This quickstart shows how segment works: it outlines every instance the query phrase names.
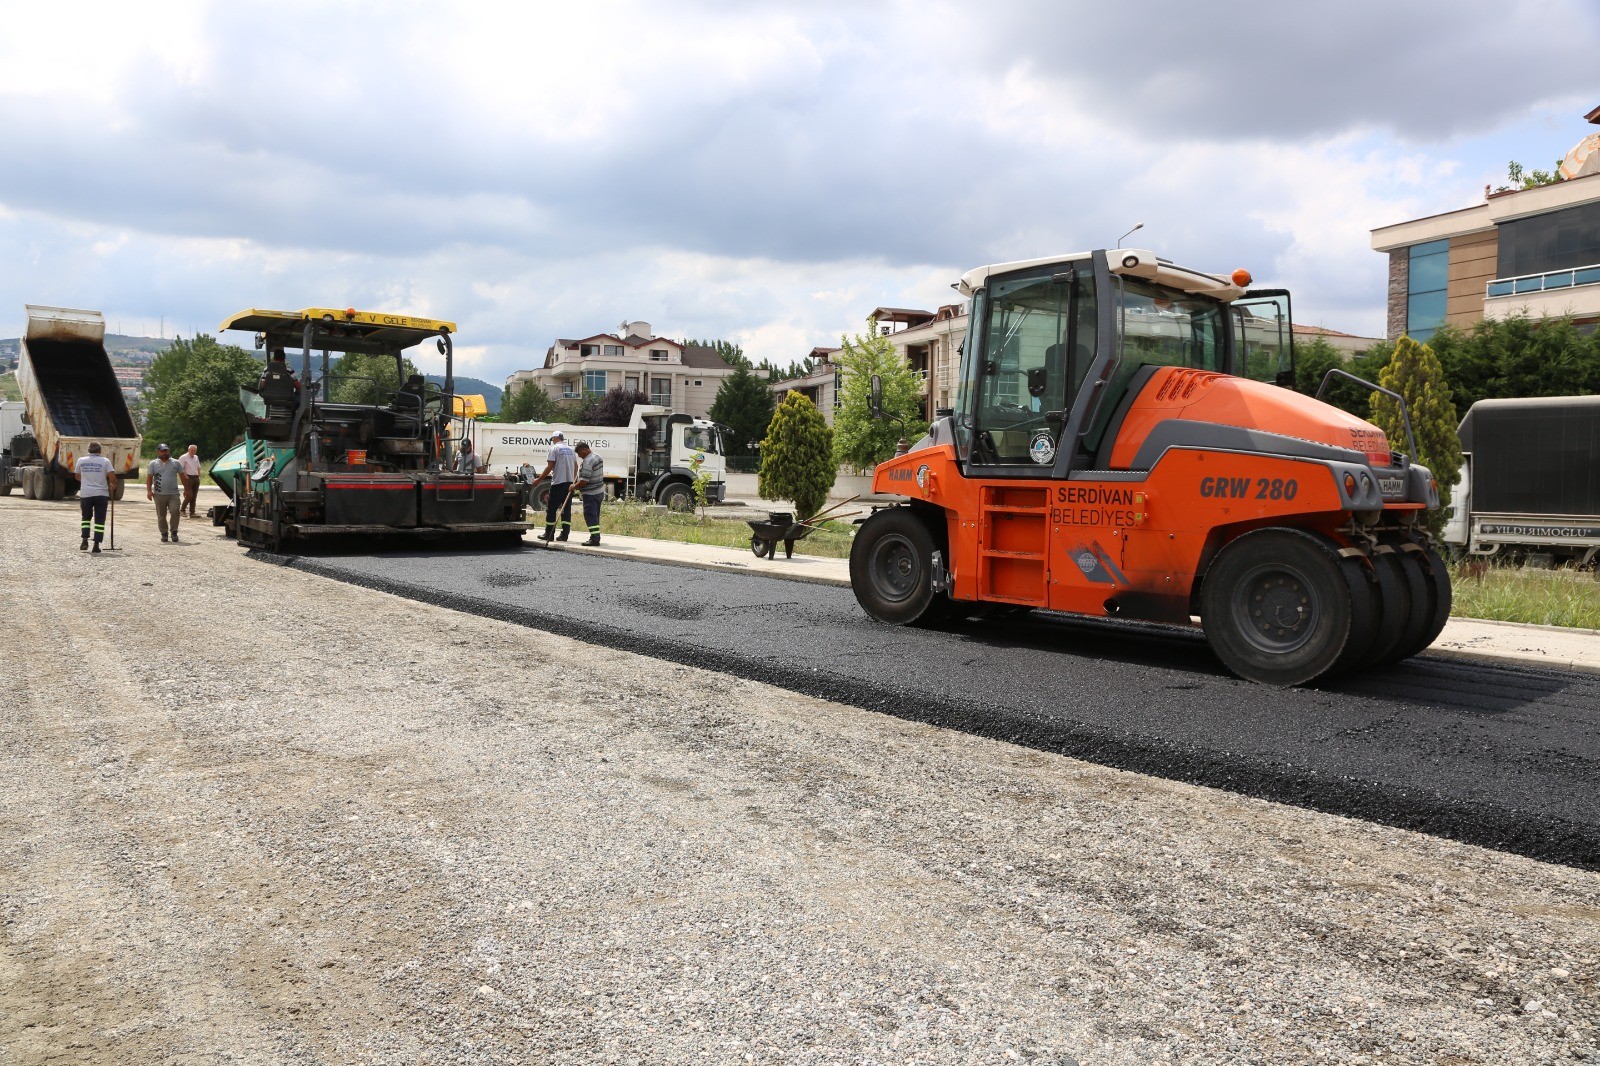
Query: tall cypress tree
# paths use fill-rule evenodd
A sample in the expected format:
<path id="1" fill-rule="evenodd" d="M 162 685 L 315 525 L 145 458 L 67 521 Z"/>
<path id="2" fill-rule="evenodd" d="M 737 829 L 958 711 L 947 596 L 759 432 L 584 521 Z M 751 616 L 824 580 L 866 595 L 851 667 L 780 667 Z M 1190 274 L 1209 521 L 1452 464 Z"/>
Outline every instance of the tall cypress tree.
<path id="1" fill-rule="evenodd" d="M 813 403 L 797 391 L 790 390 L 775 412 L 761 445 L 761 461 L 758 485 L 762 498 L 793 501 L 799 517 L 803 519 L 816 514 L 822 507 L 838 472 L 833 460 L 832 432 Z"/>
<path id="2" fill-rule="evenodd" d="M 1412 458 L 1428 467 L 1436 479 L 1442 506 L 1428 516 L 1428 527 L 1435 537 L 1440 537 L 1463 460 L 1457 429 L 1459 418 L 1439 360 L 1431 348 L 1405 335 L 1397 342 L 1392 357 L 1379 376 L 1378 383 L 1404 397 L 1415 435 L 1418 454 Z M 1392 448 L 1410 448 L 1397 402 L 1382 393 L 1371 394 L 1371 422 L 1387 434 Z"/>

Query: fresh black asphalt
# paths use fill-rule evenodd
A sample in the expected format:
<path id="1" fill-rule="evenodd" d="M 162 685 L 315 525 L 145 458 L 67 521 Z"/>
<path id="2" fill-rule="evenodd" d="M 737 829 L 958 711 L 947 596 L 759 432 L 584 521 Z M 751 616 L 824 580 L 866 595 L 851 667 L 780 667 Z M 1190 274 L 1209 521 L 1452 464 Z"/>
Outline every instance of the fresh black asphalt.
<path id="1" fill-rule="evenodd" d="M 1196 632 L 1043 615 L 1007 622 L 968 622 L 940 631 L 887 627 L 866 618 L 849 589 L 531 548 L 485 552 L 415 551 L 263 559 L 403 596 L 675 662 L 709 668 L 855 706 L 1126 769 L 1431 833 L 1588 869 L 1600 869 L 1600 677 L 1423 657 L 1380 670 L 1299 689 L 1268 688 L 1236 680 L 1220 666 Z"/>

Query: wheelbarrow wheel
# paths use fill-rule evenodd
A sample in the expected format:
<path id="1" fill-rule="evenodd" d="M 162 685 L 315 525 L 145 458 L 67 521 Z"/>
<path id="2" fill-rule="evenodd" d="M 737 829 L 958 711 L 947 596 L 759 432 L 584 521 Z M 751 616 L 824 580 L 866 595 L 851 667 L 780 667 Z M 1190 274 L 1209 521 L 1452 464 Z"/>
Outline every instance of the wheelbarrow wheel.
<path id="1" fill-rule="evenodd" d="M 759 536 L 753 534 L 751 538 L 751 551 L 759 558 L 765 558 L 775 555 L 776 543 L 768 541 Z"/>

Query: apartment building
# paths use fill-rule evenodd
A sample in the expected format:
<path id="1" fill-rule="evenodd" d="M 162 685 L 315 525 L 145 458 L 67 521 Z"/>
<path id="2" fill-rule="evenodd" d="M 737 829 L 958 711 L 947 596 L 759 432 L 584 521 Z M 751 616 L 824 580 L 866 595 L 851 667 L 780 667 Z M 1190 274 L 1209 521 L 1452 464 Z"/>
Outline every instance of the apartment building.
<path id="1" fill-rule="evenodd" d="M 924 417 L 931 422 L 938 409 L 953 406 L 959 369 L 959 353 L 966 327 L 965 309 L 959 305 L 945 305 L 934 311 L 888 307 L 877 307 L 871 314 L 881 332 L 907 360 L 922 382 Z M 832 357 L 841 350 L 836 347 L 816 347 L 808 353 L 813 365 L 810 373 L 773 383 L 770 387 L 779 400 L 790 390 L 799 391 L 813 401 L 830 426 L 839 404 L 840 372 Z"/>
<path id="2" fill-rule="evenodd" d="M 872 315 L 900 354 L 904 356 L 923 383 L 924 407 L 923 418 L 931 422 L 940 410 L 953 408 L 956 398 L 961 347 L 966 337 L 967 319 L 965 305 L 949 304 L 932 311 L 884 307 L 877 308 Z"/>
<path id="3" fill-rule="evenodd" d="M 810 400 L 823 415 L 827 424 L 832 425 L 834 414 L 839 405 L 840 372 L 831 357 L 842 349 L 836 347 L 814 347 L 807 355 L 812 367 L 809 373 L 771 383 L 769 387 L 780 404 L 789 391 L 797 391 Z"/>
<path id="4" fill-rule="evenodd" d="M 1405 334 L 1424 341 L 1443 325 L 1466 327 L 1484 318 L 1494 320 L 1519 315 L 1569 315 L 1584 325 L 1600 322 L 1600 134 L 1590 133 L 1569 152 L 1558 169 L 1563 180 L 1536 188 L 1493 191 L 1486 186 L 1483 204 L 1372 229 L 1372 248 L 1389 256 L 1387 333 L 1390 340 Z M 1600 125 L 1600 107 L 1584 116 L 1589 123 Z"/>
<path id="5" fill-rule="evenodd" d="M 620 387 L 645 393 L 652 402 L 695 417 L 707 417 L 723 380 L 735 371 L 711 348 L 681 343 L 654 335 L 649 322 L 625 322 L 616 333 L 605 333 L 577 339 L 559 339 L 547 350 L 543 364 L 535 369 L 514 371 L 505 381 L 508 394 L 529 380 L 535 382 L 556 399 L 575 399 Z"/>

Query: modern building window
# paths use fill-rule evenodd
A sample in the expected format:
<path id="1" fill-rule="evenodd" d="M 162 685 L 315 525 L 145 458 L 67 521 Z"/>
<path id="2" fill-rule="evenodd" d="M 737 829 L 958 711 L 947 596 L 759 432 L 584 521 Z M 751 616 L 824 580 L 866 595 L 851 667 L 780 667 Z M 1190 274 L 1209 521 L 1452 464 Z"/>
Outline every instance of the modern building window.
<path id="1" fill-rule="evenodd" d="M 639 377 L 636 375 L 627 375 L 625 378 L 625 389 L 631 392 L 636 392 L 639 388 Z"/>
<path id="2" fill-rule="evenodd" d="M 598 354 L 598 346 L 591 344 L 584 344 L 580 346 L 580 358 L 587 358 Z"/>
<path id="3" fill-rule="evenodd" d="M 652 349 L 650 352 L 650 360 L 654 362 L 667 362 L 669 359 L 669 354 L 667 350 L 661 349 Z"/>
<path id="4" fill-rule="evenodd" d="M 575 398 L 578 394 L 575 383 L 570 381 L 562 382 L 562 397 L 566 399 Z"/>
<path id="5" fill-rule="evenodd" d="M 655 405 L 666 406 L 671 406 L 671 380 L 652 380 L 650 384 L 650 402 Z"/>
<path id="6" fill-rule="evenodd" d="M 607 386 L 607 379 L 606 372 L 602 370 L 585 370 L 583 374 L 583 392 L 588 393 L 605 393 Z"/>
<path id="7" fill-rule="evenodd" d="M 699 379 L 695 379 L 692 383 L 695 388 L 703 387 L 703 380 Z"/>
<path id="8" fill-rule="evenodd" d="M 1449 241 L 1444 239 L 1411 246 L 1409 259 L 1406 334 L 1418 341 L 1427 341 L 1444 322 L 1447 308 L 1447 285 Z"/>
<path id="9" fill-rule="evenodd" d="M 608 357 L 620 357 L 623 353 L 622 345 L 612 345 L 608 344 L 603 346 L 603 354 Z"/>
<path id="10" fill-rule="evenodd" d="M 837 411 L 842 407 L 841 386 L 842 372 L 836 368 L 833 377 L 833 409 Z"/>
<path id="11" fill-rule="evenodd" d="M 1600 264 L 1600 203 L 1589 203 L 1530 217 L 1500 223 L 1498 227 L 1497 273 L 1500 278 L 1513 278 Z"/>

